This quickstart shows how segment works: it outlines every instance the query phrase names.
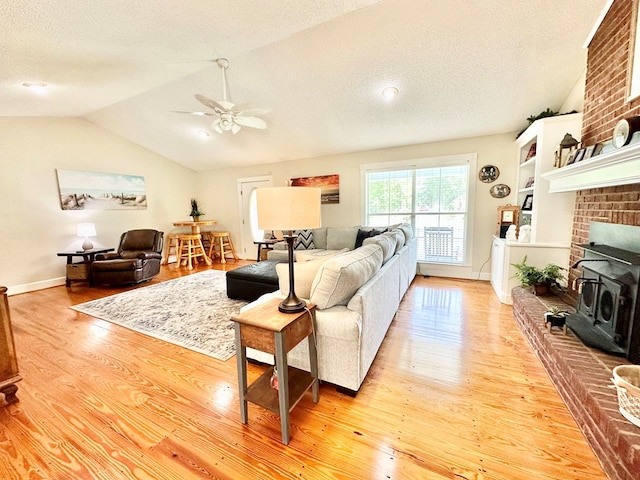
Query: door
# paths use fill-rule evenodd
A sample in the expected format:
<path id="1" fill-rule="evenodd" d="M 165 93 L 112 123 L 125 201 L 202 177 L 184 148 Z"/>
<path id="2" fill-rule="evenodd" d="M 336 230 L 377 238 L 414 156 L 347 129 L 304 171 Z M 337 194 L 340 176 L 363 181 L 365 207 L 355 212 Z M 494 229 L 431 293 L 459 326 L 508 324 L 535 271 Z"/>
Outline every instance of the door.
<path id="1" fill-rule="evenodd" d="M 264 234 L 263 231 L 258 229 L 257 218 L 256 189 L 272 186 L 272 179 L 269 175 L 268 177 L 256 177 L 241 179 L 238 180 L 238 185 L 241 225 L 241 248 L 236 250 L 238 254 L 241 258 L 251 260 L 256 258 L 257 254 L 257 246 L 252 242 L 262 239 Z"/>

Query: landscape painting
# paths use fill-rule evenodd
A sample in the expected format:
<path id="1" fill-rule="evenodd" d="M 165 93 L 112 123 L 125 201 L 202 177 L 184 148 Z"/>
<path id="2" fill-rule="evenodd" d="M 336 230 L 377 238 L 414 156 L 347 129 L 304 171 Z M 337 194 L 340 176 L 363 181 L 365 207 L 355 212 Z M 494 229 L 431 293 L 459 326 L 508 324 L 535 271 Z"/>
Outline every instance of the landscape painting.
<path id="1" fill-rule="evenodd" d="M 144 176 L 57 169 L 57 174 L 61 206 L 62 210 L 104 210 L 115 209 L 122 210 L 147 209 L 147 201 Z"/>
<path id="2" fill-rule="evenodd" d="M 329 175 L 308 177 L 291 178 L 291 186 L 296 186 L 317 187 L 321 188 L 321 204 L 339 204 L 339 177 L 338 173 L 333 175 Z"/>

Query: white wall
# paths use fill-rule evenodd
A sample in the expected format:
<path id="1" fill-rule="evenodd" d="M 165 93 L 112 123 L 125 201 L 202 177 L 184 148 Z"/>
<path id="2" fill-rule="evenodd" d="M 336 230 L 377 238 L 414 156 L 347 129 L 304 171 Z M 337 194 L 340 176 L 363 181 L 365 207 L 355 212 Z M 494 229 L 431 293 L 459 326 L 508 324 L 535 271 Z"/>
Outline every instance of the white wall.
<path id="1" fill-rule="evenodd" d="M 0 285 L 8 286 L 10 294 L 61 284 L 65 276 L 65 257 L 56 256 L 57 252 L 79 250 L 82 240 L 75 236 L 77 222 L 94 222 L 98 236 L 92 239 L 95 246 L 116 247 L 121 233 L 133 228 L 154 228 L 167 232 L 172 229 L 171 220 L 188 220 L 190 197 L 196 195 L 197 173 L 110 133 L 81 118 L 39 118 L 15 117 L 0 119 Z M 147 210 L 63 211 L 60 207 L 56 168 L 140 175 L 144 176 L 148 200 Z"/>
<path id="2" fill-rule="evenodd" d="M 397 161 L 455 154 L 478 152 L 478 171 L 483 165 L 490 164 L 497 166 L 501 173 L 497 181 L 491 184 L 477 183 L 473 239 L 472 267 L 463 273 L 459 271 L 453 276 L 477 278 L 480 268 L 489 259 L 492 237 L 496 233 L 497 207 L 515 201 L 516 158 L 515 133 L 393 148 L 350 154 L 299 160 L 247 167 L 210 171 L 199 174 L 199 200 L 208 217 L 218 220 L 217 228 L 230 231 L 233 239 L 240 239 L 240 219 L 236 185 L 237 179 L 265 175 L 273 176 L 273 186 L 284 186 L 289 178 L 304 176 L 340 174 L 340 204 L 322 206 L 322 225 L 341 226 L 359 225 L 363 222 L 361 204 L 361 179 L 360 164 Z M 495 183 L 504 183 L 512 187 L 512 194 L 504 199 L 494 199 L 488 192 Z M 488 262 L 482 270 L 482 278 L 488 279 L 489 267 Z M 432 274 L 447 275 L 444 271 L 440 270 Z"/>

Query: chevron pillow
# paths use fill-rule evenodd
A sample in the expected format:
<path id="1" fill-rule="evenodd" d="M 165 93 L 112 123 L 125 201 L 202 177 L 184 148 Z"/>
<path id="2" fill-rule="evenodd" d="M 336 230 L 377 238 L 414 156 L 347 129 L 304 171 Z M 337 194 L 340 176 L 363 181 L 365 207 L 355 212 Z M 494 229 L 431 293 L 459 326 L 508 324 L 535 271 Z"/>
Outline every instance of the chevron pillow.
<path id="1" fill-rule="evenodd" d="M 294 250 L 303 250 L 314 249 L 315 247 L 313 239 L 313 230 L 297 230 L 293 233 L 297 235 L 294 245 Z"/>

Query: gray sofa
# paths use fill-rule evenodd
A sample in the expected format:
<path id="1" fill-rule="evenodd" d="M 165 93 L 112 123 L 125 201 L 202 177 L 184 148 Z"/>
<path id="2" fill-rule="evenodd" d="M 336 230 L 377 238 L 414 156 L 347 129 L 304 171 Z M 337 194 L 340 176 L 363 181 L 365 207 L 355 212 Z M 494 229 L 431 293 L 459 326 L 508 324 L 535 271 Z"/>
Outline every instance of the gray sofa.
<path id="1" fill-rule="evenodd" d="M 317 248 L 296 251 L 296 259 L 302 259 L 303 255 L 308 255 L 304 261 L 296 260 L 294 271 L 296 294 L 316 304 L 316 328 L 320 379 L 338 386 L 340 390 L 354 395 L 360 388 L 395 315 L 401 300 L 416 274 L 417 260 L 417 241 L 409 224 L 391 226 L 386 233 L 363 239 L 362 247 L 354 248 L 357 232 L 365 229 L 354 227 L 356 234 L 350 233 L 354 243 L 350 246 L 337 241 L 339 236 L 344 241 L 348 236 L 346 230 L 331 232 L 332 228 L 320 229 L 326 231 L 326 244 L 322 240 L 325 232 L 321 232 L 316 238 L 321 240 L 313 246 L 334 248 Z M 275 297 L 284 298 L 288 292 L 288 271 L 286 263 L 276 266 L 278 273 L 280 290 L 263 296 L 245 307 L 246 309 Z M 289 365 L 309 371 L 308 347 L 306 342 L 302 342 L 288 353 Z M 261 362 L 273 364 L 273 356 L 256 350 L 247 349 L 247 357 Z"/>

